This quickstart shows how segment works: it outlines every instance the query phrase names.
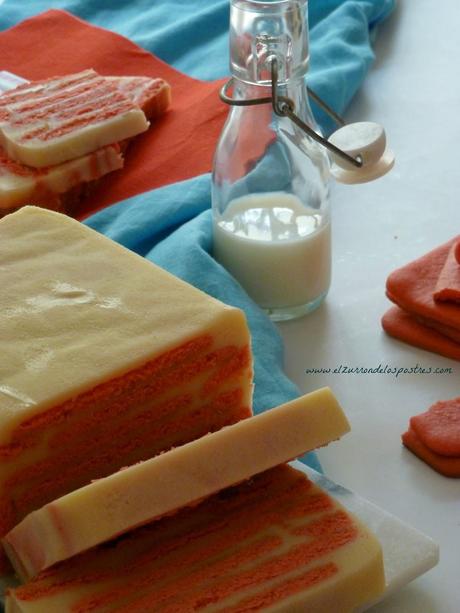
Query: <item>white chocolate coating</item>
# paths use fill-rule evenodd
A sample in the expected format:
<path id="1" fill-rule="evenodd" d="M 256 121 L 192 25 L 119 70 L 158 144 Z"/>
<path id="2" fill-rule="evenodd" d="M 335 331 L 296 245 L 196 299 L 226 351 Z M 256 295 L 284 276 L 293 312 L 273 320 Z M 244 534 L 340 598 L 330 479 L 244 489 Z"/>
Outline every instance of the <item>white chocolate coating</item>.
<path id="1" fill-rule="evenodd" d="M 24 419 L 88 390 L 100 383 L 139 367 L 157 356 L 202 334 L 211 334 L 215 339 L 216 347 L 231 344 L 240 348 L 248 344 L 248 331 L 244 315 L 240 310 L 227 306 L 171 275 L 155 265 L 69 217 L 34 207 L 25 207 L 0 221 L 0 345 L 1 367 L 0 396 L 0 445 L 8 444 L 11 431 Z M 250 404 L 249 387 L 246 402 Z"/>

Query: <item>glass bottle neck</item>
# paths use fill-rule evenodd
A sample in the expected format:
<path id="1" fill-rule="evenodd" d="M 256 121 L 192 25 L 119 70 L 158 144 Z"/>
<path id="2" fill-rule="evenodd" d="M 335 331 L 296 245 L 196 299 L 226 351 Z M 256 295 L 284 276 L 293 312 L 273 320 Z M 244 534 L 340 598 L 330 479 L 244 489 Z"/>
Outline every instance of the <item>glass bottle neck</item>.
<path id="1" fill-rule="evenodd" d="M 308 69 L 309 59 L 307 18 L 306 7 L 307 0 L 231 0 L 230 31 L 230 44 L 231 72 L 233 77 L 245 82 L 260 85 L 269 84 L 271 80 L 271 60 L 275 56 L 278 61 L 279 79 L 281 83 L 298 79 L 304 76 Z"/>
<path id="2" fill-rule="evenodd" d="M 300 77 L 283 82 L 278 84 L 278 95 L 288 98 L 293 101 L 296 114 L 305 122 L 315 129 L 317 128 L 311 109 L 305 81 L 304 77 Z M 271 83 L 267 84 L 254 84 L 233 77 L 233 98 L 237 100 L 245 100 L 263 98 L 270 98 L 272 95 L 272 88 Z M 261 107 L 257 105 L 253 106 L 232 107 L 234 111 L 238 109 L 239 113 L 249 110 L 253 112 Z M 290 121 L 287 117 L 284 121 Z M 269 105 L 264 105 L 266 109 Z"/>

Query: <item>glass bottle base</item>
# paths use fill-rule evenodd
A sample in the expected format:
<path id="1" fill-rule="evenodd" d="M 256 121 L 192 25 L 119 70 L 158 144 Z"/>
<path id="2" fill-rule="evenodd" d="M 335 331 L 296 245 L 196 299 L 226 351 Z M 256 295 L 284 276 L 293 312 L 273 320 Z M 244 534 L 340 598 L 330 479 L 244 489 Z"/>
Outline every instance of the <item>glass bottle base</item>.
<path id="1" fill-rule="evenodd" d="M 278 308 L 267 308 L 263 307 L 264 311 L 272 321 L 277 322 L 286 321 L 296 319 L 314 311 L 320 306 L 326 297 L 328 292 L 326 291 L 314 300 L 306 304 L 286 307 Z"/>

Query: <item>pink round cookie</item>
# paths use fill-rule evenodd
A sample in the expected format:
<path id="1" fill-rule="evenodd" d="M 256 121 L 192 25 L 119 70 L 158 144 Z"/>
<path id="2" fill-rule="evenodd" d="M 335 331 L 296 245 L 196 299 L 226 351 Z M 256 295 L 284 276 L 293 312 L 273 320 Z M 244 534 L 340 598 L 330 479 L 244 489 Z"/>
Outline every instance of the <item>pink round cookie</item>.
<path id="1" fill-rule="evenodd" d="M 426 412 L 411 418 L 410 425 L 417 435 L 421 442 L 434 452 L 444 456 L 455 457 L 460 457 L 460 397 L 449 400 L 437 402 L 429 408 Z"/>

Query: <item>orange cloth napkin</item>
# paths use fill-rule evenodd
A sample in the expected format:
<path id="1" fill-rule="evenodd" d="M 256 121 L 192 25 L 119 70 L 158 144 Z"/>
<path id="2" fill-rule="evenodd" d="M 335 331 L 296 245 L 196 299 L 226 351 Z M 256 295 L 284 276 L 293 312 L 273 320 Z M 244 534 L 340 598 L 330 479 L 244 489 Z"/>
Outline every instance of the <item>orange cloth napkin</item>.
<path id="1" fill-rule="evenodd" d="M 399 308 L 392 308 L 383 316 L 382 325 L 387 333 L 410 344 L 456 359 L 460 361 L 460 304 L 455 302 L 435 301 L 435 295 L 441 286 L 455 292 L 458 267 L 454 257 L 454 250 L 459 239 L 456 237 L 420 258 L 393 272 L 387 280 L 386 291 L 387 295 Z"/>
<path id="2" fill-rule="evenodd" d="M 89 198 L 83 203 L 78 215 L 82 217 L 116 202 L 163 185 L 183 180 L 210 171 L 216 143 L 229 109 L 218 99 L 218 91 L 224 81 L 204 82 L 188 77 L 120 35 L 89 24 L 61 10 L 50 10 L 0 33 L 0 48 L 1 68 L 30 80 L 65 74 L 92 68 L 104 75 L 140 75 L 165 78 L 172 87 L 172 105 L 164 117 L 157 121 L 148 132 L 136 138 L 128 149 L 124 168 L 103 178 Z"/>

